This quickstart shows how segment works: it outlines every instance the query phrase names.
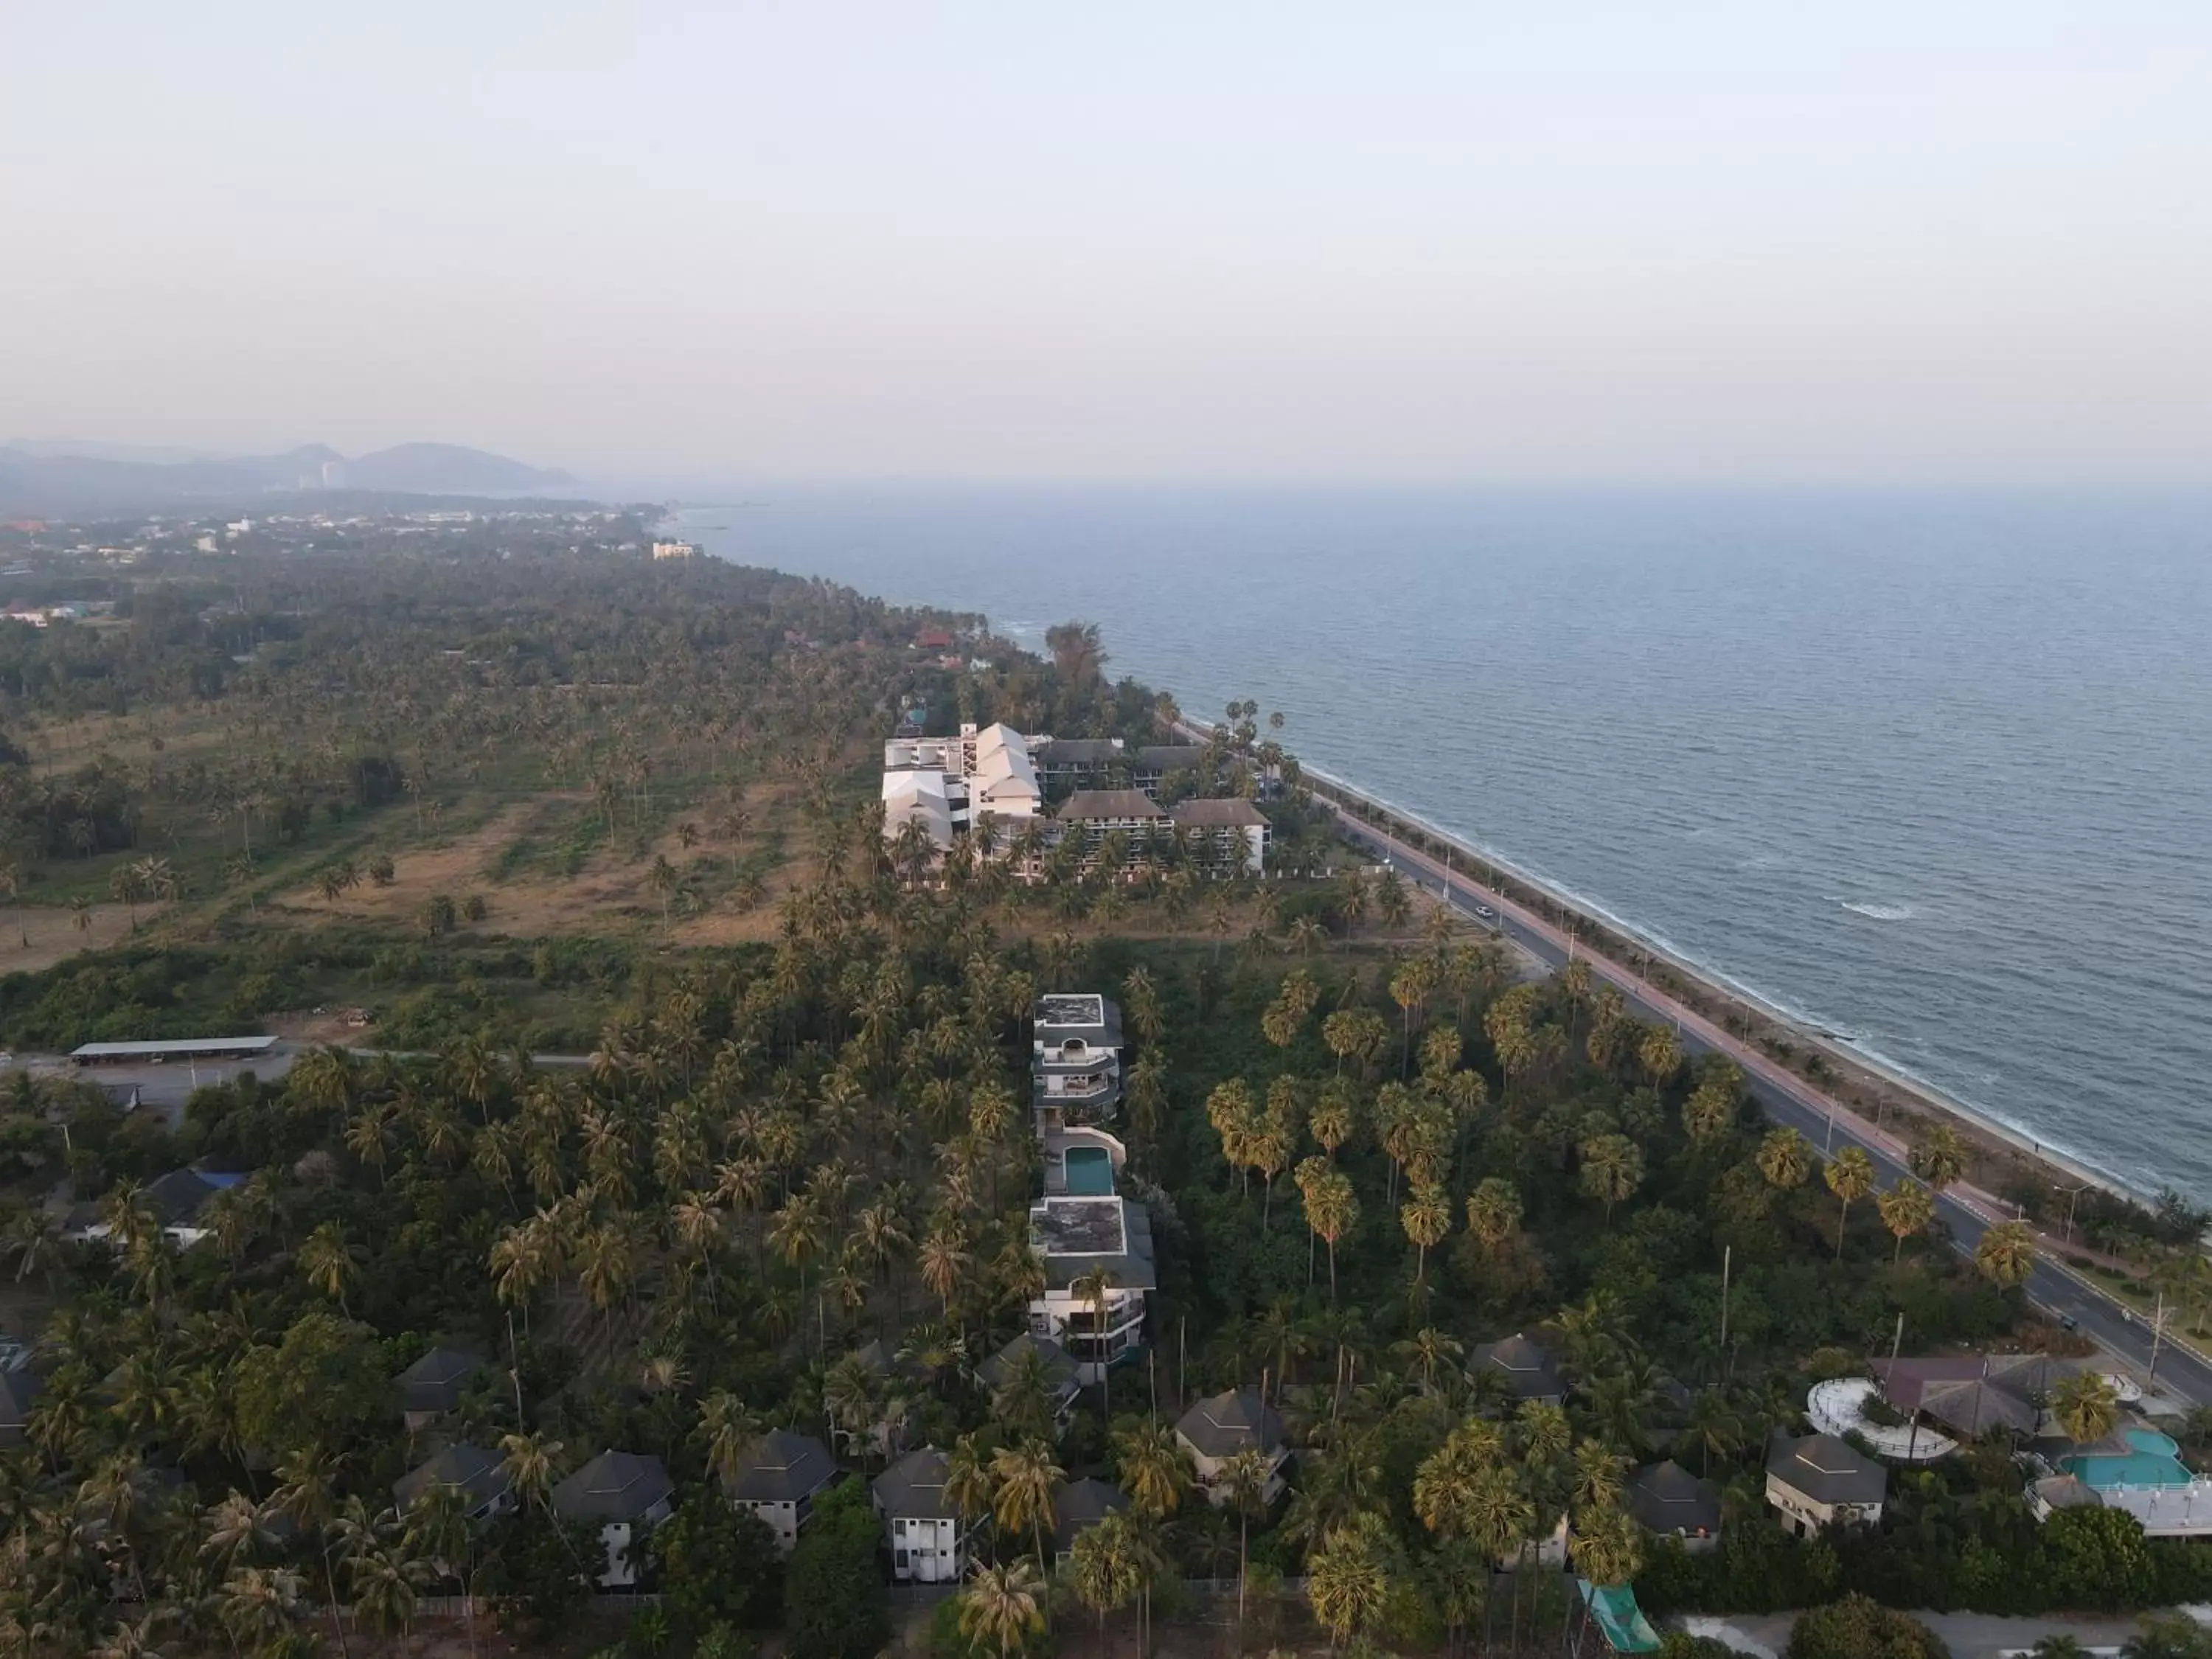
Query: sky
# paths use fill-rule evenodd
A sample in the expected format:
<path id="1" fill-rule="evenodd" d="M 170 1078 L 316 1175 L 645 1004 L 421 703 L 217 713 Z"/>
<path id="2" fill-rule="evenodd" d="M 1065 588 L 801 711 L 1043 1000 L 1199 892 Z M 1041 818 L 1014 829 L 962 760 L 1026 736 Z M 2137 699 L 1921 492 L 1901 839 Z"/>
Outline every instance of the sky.
<path id="1" fill-rule="evenodd" d="M 249 453 L 323 441 L 350 453 L 416 439 L 474 444 L 595 478 L 947 481 L 2212 483 L 2212 7 L 2201 0 L 1596 3 L 950 3 L 622 4 L 465 0 L 332 7 L 228 0 L 0 0 L 0 440 L 66 437 Z"/>

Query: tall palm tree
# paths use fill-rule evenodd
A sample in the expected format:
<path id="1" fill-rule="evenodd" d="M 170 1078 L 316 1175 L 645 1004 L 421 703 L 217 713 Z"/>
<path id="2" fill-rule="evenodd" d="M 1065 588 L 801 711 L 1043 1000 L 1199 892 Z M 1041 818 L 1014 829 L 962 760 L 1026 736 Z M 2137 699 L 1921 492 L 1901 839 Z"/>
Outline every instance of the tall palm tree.
<path id="1" fill-rule="evenodd" d="M 1401 1212 L 1401 1226 L 1417 1250 L 1416 1285 L 1425 1279 L 1426 1253 L 1449 1236 L 1451 1214 L 1443 1187 L 1431 1182 L 1415 1186 Z"/>
<path id="2" fill-rule="evenodd" d="M 732 1393 L 718 1389 L 701 1401 L 699 1432 L 704 1443 L 707 1464 L 711 1474 L 726 1485 L 735 1480 L 738 1468 L 759 1439 L 763 1428 L 758 1418 Z"/>
<path id="3" fill-rule="evenodd" d="M 1772 1130 L 1763 1139 L 1756 1153 L 1756 1164 L 1768 1185 L 1778 1190 L 1790 1190 L 1802 1185 L 1811 1174 L 1813 1156 L 1809 1145 L 1796 1129 L 1784 1127 Z"/>
<path id="4" fill-rule="evenodd" d="M 1852 1144 L 1846 1146 L 1827 1163 L 1823 1172 L 1826 1183 L 1839 1201 L 1839 1216 L 1836 1249 L 1837 1260 L 1840 1260 L 1844 1247 L 1850 1204 L 1874 1189 L 1876 1176 L 1871 1158 L 1863 1148 Z"/>
<path id="5" fill-rule="evenodd" d="M 1109 1300 L 1116 1281 L 1113 1270 L 1101 1264 L 1076 1277 L 1070 1286 L 1070 1295 L 1079 1303 L 1089 1303 L 1093 1316 L 1092 1337 L 1098 1359 L 1102 1395 L 1102 1425 L 1110 1425 L 1110 1358 L 1105 1352 L 1106 1317 Z"/>
<path id="6" fill-rule="evenodd" d="M 1135 1600 L 1146 1589 L 1145 1548 L 1137 1522 L 1126 1512 L 1116 1510 L 1109 1513 L 1076 1535 L 1069 1553 L 1069 1575 L 1077 1599 L 1096 1613 L 1101 1650 L 1104 1650 L 1103 1627 L 1107 1613 Z"/>
<path id="7" fill-rule="evenodd" d="M 952 1506 L 963 1524 L 991 1510 L 994 1505 L 995 1483 L 993 1467 L 979 1449 L 975 1434 L 960 1435 L 946 1455 L 945 1501 Z"/>
<path id="8" fill-rule="evenodd" d="M 1390 1593 L 1390 1541 L 1386 1521 L 1371 1511 L 1363 1511 L 1329 1532 L 1308 1562 L 1307 1594 L 1316 1618 L 1330 1632 L 1332 1652 L 1378 1620 Z"/>
<path id="9" fill-rule="evenodd" d="M 1327 1242 L 1332 1304 L 1337 1295 L 1336 1244 L 1357 1224 L 1358 1204 L 1349 1176 L 1330 1165 L 1316 1170 L 1304 1188 L 1304 1212 L 1310 1233 Z"/>
<path id="10" fill-rule="evenodd" d="M 1465 1202 L 1469 1230 L 1488 1251 L 1494 1252 L 1518 1230 L 1522 1213 L 1522 1198 L 1513 1182 L 1499 1177 L 1488 1177 L 1480 1182 Z"/>
<path id="11" fill-rule="evenodd" d="M 1600 1515 L 1617 1508 L 1623 1492 L 1624 1479 L 1621 1461 L 1604 1442 L 1585 1439 L 1573 1448 L 1571 1498 L 1578 1510 L 1589 1515 Z"/>
<path id="12" fill-rule="evenodd" d="M 1238 1627 L 1240 1650 L 1245 1610 L 1247 1575 L 1249 1562 L 1249 1525 L 1250 1518 L 1262 1509 L 1271 1467 L 1267 1456 L 1255 1447 L 1245 1447 L 1224 1460 L 1218 1478 L 1219 1489 L 1226 1492 L 1239 1520 L 1239 1542 Z"/>
<path id="13" fill-rule="evenodd" d="M 1120 1481 L 1139 1514 L 1157 1522 L 1174 1514 L 1190 1486 L 1190 1468 L 1181 1443 L 1170 1428 L 1157 1418 L 1148 1416 L 1115 1432 L 1113 1441 Z"/>
<path id="14" fill-rule="evenodd" d="M 2024 1283 L 2033 1271 L 2037 1255 L 2033 1232 L 2025 1222 L 2014 1221 L 1992 1226 L 1984 1231 L 1973 1252 L 1976 1267 L 2000 1288 L 2012 1289 Z"/>
<path id="15" fill-rule="evenodd" d="M 1948 1123 L 1935 1123 L 1911 1152 L 1909 1161 L 1913 1172 L 1938 1194 L 1963 1177 L 1966 1166 L 1966 1147 L 1957 1131 Z"/>
<path id="16" fill-rule="evenodd" d="M 506 1434 L 500 1442 L 503 1474 L 519 1502 L 550 1512 L 551 1491 L 563 1447 L 562 1443 L 547 1439 L 541 1431 Z"/>
<path id="17" fill-rule="evenodd" d="M 315 1534 L 319 1542 L 331 1616 L 338 1635 L 342 1656 L 350 1656 L 337 1592 L 334 1528 L 340 1510 L 332 1464 L 326 1453 L 311 1447 L 277 1466 L 276 1472 L 279 1485 L 274 1502 L 303 1530 Z"/>
<path id="18" fill-rule="evenodd" d="M 1927 1188 L 1911 1181 L 1901 1181 L 1877 1198 L 1877 1208 L 1884 1224 L 1896 1238 L 1893 1263 L 1901 1261 L 1902 1246 L 1907 1238 L 1926 1230 L 1935 1218 L 1936 1199 Z"/>
<path id="19" fill-rule="evenodd" d="M 2051 1392 L 2051 1409 L 2069 1437 L 2080 1445 L 2100 1440 L 2111 1432 L 2118 1419 L 2118 1395 L 2109 1380 L 2094 1370 L 2084 1370 L 2063 1378 Z"/>
<path id="20" fill-rule="evenodd" d="M 1044 1528 L 1054 1514 L 1054 1499 L 1065 1480 L 1065 1471 L 1054 1462 L 1051 1445 L 1041 1438 L 1032 1437 L 1016 1446 L 1000 1447 L 994 1453 L 990 1467 L 994 1489 L 991 1505 L 1000 1530 L 1016 1536 L 1026 1529 L 1033 1534 L 1040 1576 L 1045 1570 Z"/>
<path id="21" fill-rule="evenodd" d="M 1583 1191 L 1603 1202 L 1607 1224 L 1614 1206 L 1632 1194 L 1644 1176 L 1643 1155 L 1634 1142 L 1624 1134 L 1607 1133 L 1583 1141 L 1578 1150 L 1580 1182 Z"/>
<path id="22" fill-rule="evenodd" d="M 930 1291 L 939 1295 L 946 1321 L 950 1321 L 950 1299 L 973 1260 L 965 1249 L 960 1228 L 955 1222 L 933 1228 L 923 1241 L 919 1261 L 921 1275 Z"/>
<path id="23" fill-rule="evenodd" d="M 351 1247 L 340 1224 L 334 1220 L 323 1222 L 301 1243 L 297 1259 L 302 1275 L 320 1293 L 338 1303 L 343 1314 L 350 1318 L 347 1291 L 359 1277 Z"/>
<path id="24" fill-rule="evenodd" d="M 1030 1638 L 1046 1630 L 1048 1601 L 1042 1570 L 1024 1558 L 1010 1563 L 978 1568 L 960 1595 L 957 1617 L 961 1633 L 973 1643 L 994 1646 L 1003 1659 L 1009 1659 Z"/>
<path id="25" fill-rule="evenodd" d="M 1568 1548 L 1578 1574 L 1595 1586 L 1607 1587 L 1626 1583 L 1634 1575 L 1643 1560 L 1643 1532 L 1632 1518 L 1616 1507 L 1607 1507 L 1585 1517 L 1577 1527 Z"/>

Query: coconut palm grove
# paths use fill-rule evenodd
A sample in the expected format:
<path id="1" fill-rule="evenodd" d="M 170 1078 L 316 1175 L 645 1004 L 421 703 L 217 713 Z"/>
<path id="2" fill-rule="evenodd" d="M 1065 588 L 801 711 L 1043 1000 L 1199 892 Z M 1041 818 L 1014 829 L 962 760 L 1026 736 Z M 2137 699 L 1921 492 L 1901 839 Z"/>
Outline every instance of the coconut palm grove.
<path id="1" fill-rule="evenodd" d="M 1071 623 L 1033 653 L 986 623 L 708 559 L 653 560 L 644 517 L 548 526 L 521 514 L 433 538 L 389 523 L 211 556 L 184 544 L 79 583 L 87 619 L 0 626 L 0 797 L 13 933 L 127 902 L 113 935 L 0 979 L 4 1272 L 0 1273 L 0 1648 L 15 1654 L 789 1653 L 801 1659 L 1117 1653 L 1704 1651 L 1673 1618 L 1800 1611 L 1793 1654 L 1942 1653 L 1917 1613 L 2139 1613 L 2212 1599 L 2212 1546 L 2130 1510 L 2142 1471 L 2191 1491 L 2212 1421 L 2148 1409 L 2021 1296 L 2036 1246 L 2024 1224 L 1955 1250 L 1930 1202 L 1972 1156 L 1948 1128 L 1923 1132 L 1907 1184 L 1764 1122 L 1730 1066 L 1698 1062 L 1575 963 L 1553 975 L 1339 841 L 1291 752 L 1297 722 L 1246 702 L 1194 728 L 1165 691 L 1113 678 L 1097 631 Z M 1213 860 L 1180 831 L 1146 841 L 884 830 L 883 744 L 967 727 L 1031 734 L 1048 817 L 1073 787 L 1250 805 L 1267 830 L 1261 866 Z M 163 1099 L 37 1054 L 258 1033 L 280 1048 Z M 2190 1224 L 2106 1204 L 2100 1255 L 2157 1249 Z M 2139 1652 L 2203 1652 L 2192 1626 L 2152 1622 Z M 1184 751 L 1148 787 L 1134 763 L 1149 748 Z M 1808 1416 L 1814 1396 L 1856 1401 L 1849 1423 Z"/>

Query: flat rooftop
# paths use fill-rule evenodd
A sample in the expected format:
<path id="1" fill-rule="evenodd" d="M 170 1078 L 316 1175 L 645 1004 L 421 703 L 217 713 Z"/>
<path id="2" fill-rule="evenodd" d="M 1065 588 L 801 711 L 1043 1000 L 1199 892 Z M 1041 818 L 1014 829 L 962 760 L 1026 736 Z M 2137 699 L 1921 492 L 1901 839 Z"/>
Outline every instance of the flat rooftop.
<path id="1" fill-rule="evenodd" d="M 1104 1024 L 1103 995 L 1094 994 L 1044 994 L 1036 1000 L 1034 1018 L 1038 1026 L 1097 1026 Z"/>
<path id="2" fill-rule="evenodd" d="M 1030 1225 L 1033 1245 L 1043 1256 L 1115 1256 L 1127 1254 L 1127 1237 L 1122 1201 L 1116 1196 L 1072 1196 L 1047 1198 L 1030 1206 Z"/>

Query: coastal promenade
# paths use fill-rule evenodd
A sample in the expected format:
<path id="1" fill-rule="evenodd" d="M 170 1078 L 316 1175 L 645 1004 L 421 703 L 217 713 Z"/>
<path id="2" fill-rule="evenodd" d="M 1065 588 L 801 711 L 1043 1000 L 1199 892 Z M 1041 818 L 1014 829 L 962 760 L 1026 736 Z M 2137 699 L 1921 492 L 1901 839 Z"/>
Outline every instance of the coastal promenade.
<path id="1" fill-rule="evenodd" d="M 1883 1188 L 1911 1180 L 1905 1143 L 1867 1121 L 1762 1053 L 1609 959 L 1577 946 L 1565 932 L 1504 896 L 1492 891 L 1328 800 L 1346 839 L 1375 853 L 1465 914 L 1483 904 L 1497 913 L 1498 931 L 1553 969 L 1578 954 L 1595 977 L 1613 985 L 1640 1017 L 1674 1026 L 1687 1054 L 1721 1054 L 1739 1067 L 1760 1109 L 1777 1124 L 1796 1128 L 1822 1152 L 1849 1143 L 1862 1146 L 1874 1162 Z M 2158 1392 L 2191 1406 L 2212 1405 L 2212 1365 L 2167 1334 L 2157 1345 L 2154 1379 L 2152 1376 L 2154 1335 L 2148 1323 L 2094 1284 L 2061 1266 L 2040 1249 L 2026 1292 L 2038 1306 L 2075 1321 L 2081 1333 L 2100 1344 Z M 1970 1255 L 1986 1228 L 2010 1218 L 2006 1204 L 1962 1182 L 1936 1195 L 1938 1217 L 1949 1229 L 1955 1248 Z"/>

